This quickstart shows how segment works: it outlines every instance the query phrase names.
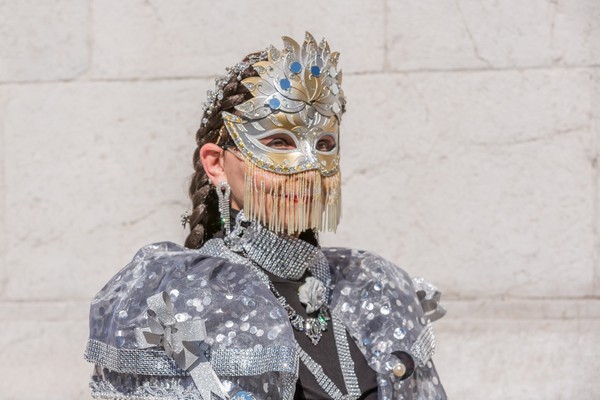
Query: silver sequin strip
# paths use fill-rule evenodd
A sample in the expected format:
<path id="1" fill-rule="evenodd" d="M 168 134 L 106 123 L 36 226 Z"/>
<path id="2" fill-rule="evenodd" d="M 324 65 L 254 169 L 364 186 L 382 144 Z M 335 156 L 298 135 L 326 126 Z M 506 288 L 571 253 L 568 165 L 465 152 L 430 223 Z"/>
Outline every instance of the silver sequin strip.
<path id="1" fill-rule="evenodd" d="M 198 400 L 198 390 L 193 386 L 183 387 L 178 379 L 164 379 L 150 378 L 135 384 L 130 383 L 124 388 L 115 387 L 112 383 L 103 380 L 99 381 L 91 381 L 90 386 L 92 397 L 98 399 L 123 400 Z"/>
<path id="2" fill-rule="evenodd" d="M 345 399 L 344 395 L 343 395 L 339 389 L 324 372 L 321 366 L 315 361 L 298 345 L 297 346 L 301 361 L 305 364 L 307 368 L 314 376 L 318 384 L 332 399 L 337 400 Z"/>
<path id="3" fill-rule="evenodd" d="M 418 365 L 422 367 L 426 364 L 428 360 L 432 357 L 435 351 L 435 339 L 431 323 L 427 323 L 424 329 L 419 335 L 413 344 L 410 351 L 413 356 L 416 360 Z"/>
<path id="4" fill-rule="evenodd" d="M 118 349 L 93 339 L 89 339 L 86 347 L 85 356 L 86 361 L 108 368 L 113 371 L 124 373 L 131 373 L 145 375 L 172 376 L 184 376 L 189 375 L 185 371 L 177 367 L 174 361 L 166 355 L 165 351 L 154 350 Z"/>
<path id="5" fill-rule="evenodd" d="M 348 394 L 344 395 L 328 376 L 324 372 L 321 366 L 315 361 L 297 344 L 297 348 L 302 362 L 306 365 L 307 369 L 313 374 L 320 387 L 334 400 L 351 400 L 358 399 L 361 394 L 354 368 L 354 362 L 351 356 L 345 328 L 342 322 L 336 316 L 332 315 L 332 319 L 334 330 L 334 336 L 343 377 Z"/>
<path id="6" fill-rule="evenodd" d="M 357 377 L 355 373 L 355 365 L 350 352 L 346 330 L 344 325 L 340 319 L 335 315 L 332 314 L 332 320 L 337 350 L 343 377 L 349 396 L 356 398 L 360 397 L 361 393 L 358 383 Z"/>
<path id="7" fill-rule="evenodd" d="M 294 374 L 287 374 L 283 379 L 282 400 L 293 400 L 295 392 L 296 384 L 299 375 L 298 370 L 298 361 L 296 364 L 296 370 Z"/>
<path id="8" fill-rule="evenodd" d="M 88 361 L 117 372 L 144 375 L 167 376 L 185 376 L 190 375 L 185 371 L 179 369 L 174 362 L 164 351 L 156 350 L 118 349 L 95 340 L 89 339 L 84 359 Z M 272 371 L 277 371 L 294 374 L 297 370 L 297 357 L 294 349 L 289 347 L 278 346 L 259 349 L 217 349 L 211 352 L 211 364 L 215 372 L 221 376 L 257 375 Z"/>
<path id="9" fill-rule="evenodd" d="M 331 272 L 328 261 L 321 251 L 317 256 L 317 261 L 310 269 L 311 274 L 322 282 L 323 282 L 326 288 L 326 297 L 328 304 L 330 300 L 331 290 Z"/>
<path id="10" fill-rule="evenodd" d="M 267 275 L 251 261 L 230 250 L 225 244 L 223 240 L 218 238 L 216 239 L 212 239 L 206 242 L 202 248 L 198 250 L 199 254 L 214 257 L 222 258 L 234 263 L 248 266 L 257 274 L 267 287 L 270 281 Z"/>
<path id="11" fill-rule="evenodd" d="M 272 371 L 276 371 L 295 374 L 298 367 L 298 359 L 294 348 L 279 346 L 274 346 L 258 350 L 250 349 L 220 349 L 214 350 L 211 354 L 211 364 L 218 375 L 225 376 L 246 376 L 257 375 Z"/>

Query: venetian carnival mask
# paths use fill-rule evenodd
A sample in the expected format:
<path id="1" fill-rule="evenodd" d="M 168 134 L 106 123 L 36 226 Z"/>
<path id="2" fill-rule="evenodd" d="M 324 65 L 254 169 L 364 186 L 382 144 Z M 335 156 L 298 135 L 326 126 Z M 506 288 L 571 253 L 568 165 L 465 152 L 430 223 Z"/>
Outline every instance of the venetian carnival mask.
<path id="1" fill-rule="evenodd" d="M 324 39 L 318 45 L 311 34 L 307 33 L 302 47 L 291 38 L 283 37 L 284 47 L 281 51 L 270 45 L 266 58 L 251 65 L 260 76 L 247 78 L 241 81 L 254 97 L 236 107 L 237 114 L 222 112 L 224 124 L 240 153 L 244 155 L 246 167 L 244 210 L 246 215 L 252 219 L 261 221 L 274 231 L 300 232 L 307 229 L 335 230 L 339 221 L 341 205 L 339 159 L 339 128 L 345 100 L 341 86 L 342 74 L 337 67 L 339 53 L 330 51 L 329 46 Z M 260 140 L 274 136 L 283 137 L 292 145 L 285 149 L 272 148 L 262 144 Z M 270 212 L 266 212 L 266 196 L 272 197 Z"/>

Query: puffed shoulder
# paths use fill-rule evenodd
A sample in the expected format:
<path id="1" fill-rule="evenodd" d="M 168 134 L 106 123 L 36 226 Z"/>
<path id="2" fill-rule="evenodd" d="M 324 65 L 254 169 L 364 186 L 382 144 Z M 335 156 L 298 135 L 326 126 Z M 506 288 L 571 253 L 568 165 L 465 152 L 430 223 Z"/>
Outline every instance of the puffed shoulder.
<path id="1" fill-rule="evenodd" d="M 261 371 L 253 370 L 249 364 L 247 374 L 263 373 L 268 370 L 295 373 L 296 364 L 294 339 L 284 311 L 278 303 L 273 301 L 273 295 L 251 268 L 221 258 L 208 256 L 197 250 L 188 249 L 169 242 L 147 245 L 137 252 L 132 261 L 114 276 L 93 299 L 90 311 L 90 337 L 86 354 L 87 360 L 113 371 L 154 375 L 177 375 L 183 373 L 158 346 L 156 351 L 146 351 L 147 344 L 141 339 L 140 330 L 146 329 L 150 323 L 148 315 L 157 311 L 150 308 L 148 300 L 156 295 L 165 294 L 167 303 L 172 311 L 173 324 L 182 324 L 188 321 L 203 321 L 206 333 L 196 340 L 210 346 L 213 367 L 217 373 L 227 375 L 233 369 L 239 369 L 240 351 L 250 365 L 254 359 L 271 359 L 270 363 L 262 363 Z M 152 365 L 158 365 L 155 359 L 148 358 L 149 353 L 156 355 L 163 367 L 153 369 Z"/>
<path id="2" fill-rule="evenodd" d="M 446 311 L 440 304 L 441 293 L 436 286 L 421 277 L 411 277 L 407 271 L 376 254 L 370 251 L 342 248 L 326 248 L 322 250 L 337 273 L 339 279 L 346 281 L 354 281 L 363 277 L 368 276 L 372 279 L 379 279 L 383 281 L 398 282 L 401 286 L 405 288 L 408 294 L 416 293 L 422 308 L 429 320 L 432 322 L 442 317 Z"/>
<path id="3" fill-rule="evenodd" d="M 332 301 L 332 310 L 347 319 L 347 327 L 354 336 L 363 339 L 359 342 L 368 358 L 375 355 L 372 367 L 378 371 L 383 371 L 385 363 L 390 360 L 385 356 L 397 351 L 408 352 L 419 365 L 425 365 L 435 351 L 434 337 L 430 322 L 431 318 L 426 314 L 419 297 L 421 287 L 416 287 L 414 281 L 406 271 L 387 260 L 374 253 L 367 251 L 339 248 L 327 248 L 323 250 L 332 267 L 336 288 Z M 439 299 L 439 293 L 436 288 L 436 298 Z"/>
<path id="4" fill-rule="evenodd" d="M 445 393 L 440 383 L 431 358 L 435 351 L 435 339 L 431 323 L 433 319 L 423 305 L 423 300 L 428 301 L 428 308 L 439 301 L 440 293 L 433 285 L 426 284 L 419 278 L 413 280 L 406 271 L 374 253 L 367 251 L 339 248 L 327 248 L 323 250 L 332 268 L 336 289 L 333 294 L 332 305 L 333 312 L 341 318 L 371 367 L 380 374 L 380 398 L 397 398 L 396 390 L 408 399 L 435 398 L 446 399 Z"/>
<path id="5" fill-rule="evenodd" d="M 237 383 L 250 389 L 254 385 L 276 398 L 281 393 L 291 396 L 298 371 L 298 358 L 294 336 L 285 311 L 265 283 L 263 274 L 248 260 L 229 250 L 221 239 L 212 239 L 202 249 L 192 250 L 167 242 L 148 245 L 138 251 L 131 262 L 115 275 L 93 299 L 90 312 L 90 337 L 86 351 L 86 359 L 105 371 L 93 379 L 92 390 L 96 395 L 112 396 L 134 388 L 145 394 L 146 386 L 187 387 L 192 377 L 198 389 L 216 392 L 224 388 L 205 388 L 207 372 L 213 373 L 230 386 L 226 389 L 230 394 Z M 398 389 L 409 398 L 445 398 L 431 359 L 436 346 L 430 321 L 439 313 L 439 290 L 424 281 L 412 278 L 401 268 L 371 252 L 340 248 L 323 248 L 322 253 L 330 266 L 332 290 L 330 307 L 333 315 L 343 323 L 372 368 L 378 373 L 381 393 L 391 399 Z M 209 357 L 192 368 L 188 357 L 202 357 L 203 352 Z M 137 383 L 119 385 L 124 376 L 133 376 Z M 226 377 L 236 376 L 235 384 Z M 165 381 L 166 376 L 176 381 Z"/>

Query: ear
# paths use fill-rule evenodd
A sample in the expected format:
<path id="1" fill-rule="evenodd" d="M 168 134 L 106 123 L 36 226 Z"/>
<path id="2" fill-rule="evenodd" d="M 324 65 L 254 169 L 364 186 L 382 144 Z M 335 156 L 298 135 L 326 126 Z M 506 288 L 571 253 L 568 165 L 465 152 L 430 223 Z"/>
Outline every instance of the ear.
<path id="1" fill-rule="evenodd" d="M 228 181 L 223 166 L 223 154 L 224 150 L 220 147 L 213 143 L 205 143 L 200 150 L 200 159 L 204 169 L 208 177 L 215 186 L 222 181 Z"/>

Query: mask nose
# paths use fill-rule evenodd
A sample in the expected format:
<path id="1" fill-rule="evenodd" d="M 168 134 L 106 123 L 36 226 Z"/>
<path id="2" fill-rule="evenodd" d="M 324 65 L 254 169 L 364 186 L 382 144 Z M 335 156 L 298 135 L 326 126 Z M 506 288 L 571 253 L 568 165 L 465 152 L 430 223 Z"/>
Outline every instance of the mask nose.
<path id="1" fill-rule="evenodd" d="M 304 139 L 301 143 L 301 150 L 302 152 L 306 157 L 307 162 L 314 163 L 318 161 L 316 156 L 316 152 L 314 148 L 310 142 Z"/>

